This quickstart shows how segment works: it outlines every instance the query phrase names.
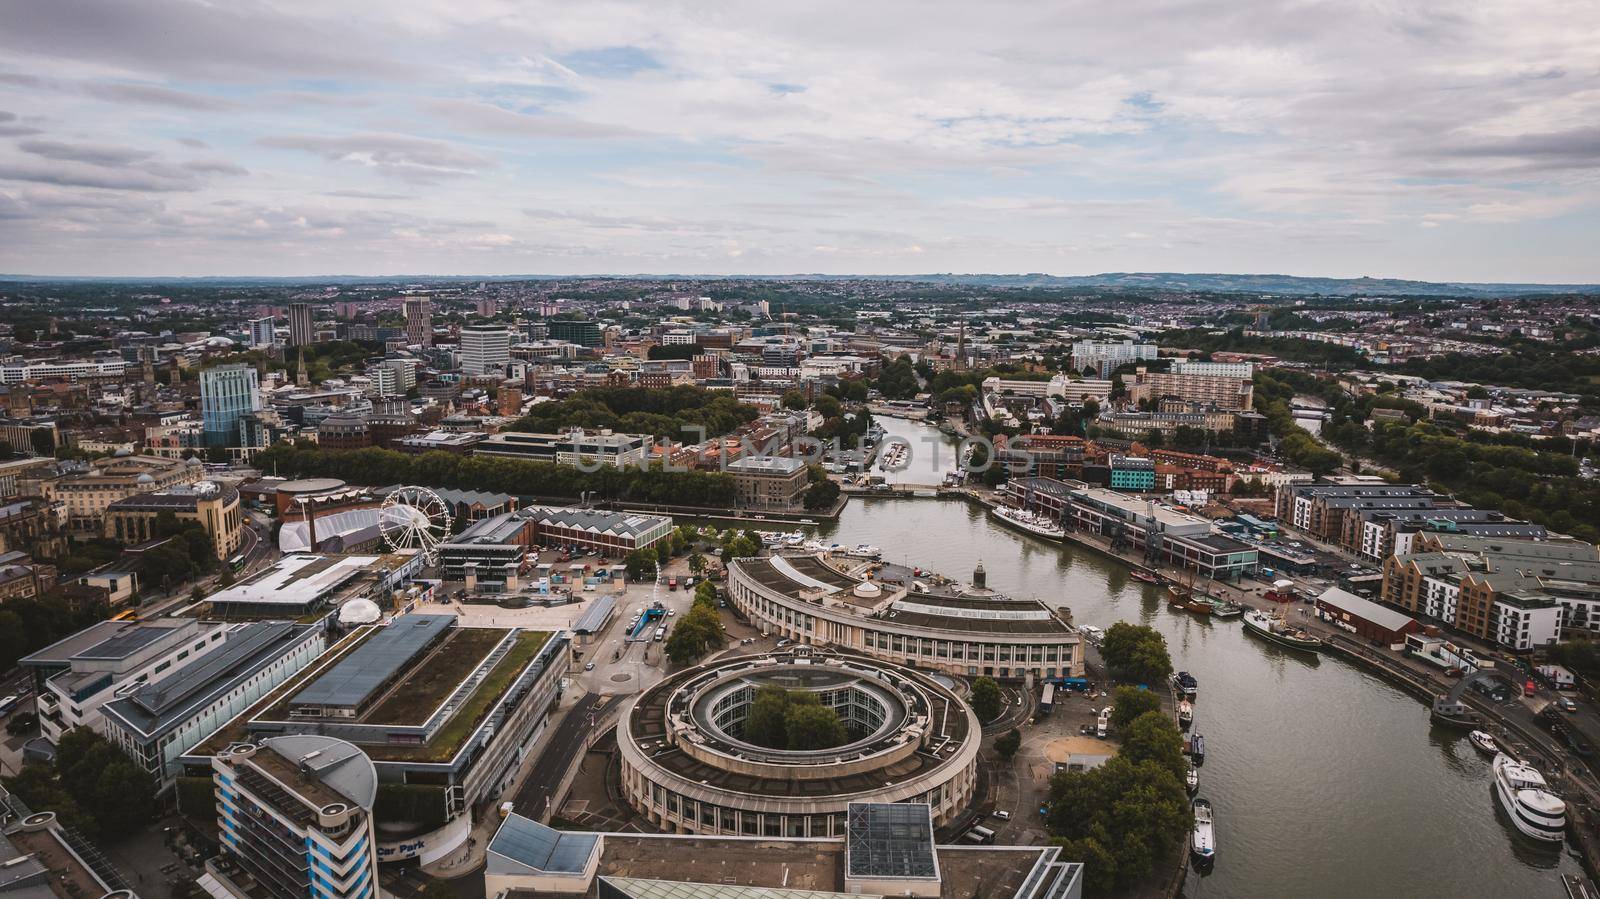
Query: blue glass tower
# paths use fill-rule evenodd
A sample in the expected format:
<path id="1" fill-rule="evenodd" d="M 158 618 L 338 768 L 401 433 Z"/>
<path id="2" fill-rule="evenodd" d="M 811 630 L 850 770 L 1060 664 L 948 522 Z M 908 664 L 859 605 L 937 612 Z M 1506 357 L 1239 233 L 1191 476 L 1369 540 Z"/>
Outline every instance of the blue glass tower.
<path id="1" fill-rule="evenodd" d="M 240 417 L 260 410 L 260 401 L 257 371 L 248 365 L 226 365 L 203 370 L 200 375 L 203 430 L 206 446 L 238 446 L 240 439 Z"/>

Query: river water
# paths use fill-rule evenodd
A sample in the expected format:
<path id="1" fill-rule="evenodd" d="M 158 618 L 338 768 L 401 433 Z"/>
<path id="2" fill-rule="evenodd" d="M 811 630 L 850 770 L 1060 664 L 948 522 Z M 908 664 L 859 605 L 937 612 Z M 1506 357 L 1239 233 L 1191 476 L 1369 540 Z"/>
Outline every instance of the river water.
<path id="1" fill-rule="evenodd" d="M 994 524 L 983 510 L 958 500 L 852 499 L 838 523 L 823 526 L 821 534 L 846 545 L 869 542 L 883 549 L 886 560 L 929 567 L 965 581 L 981 559 L 993 589 L 1071 607 L 1077 623 L 1105 627 L 1121 619 L 1153 626 L 1166 636 L 1176 667 L 1194 672 L 1200 683 L 1195 726 L 1208 742 L 1201 793 L 1213 803 L 1218 822 L 1219 857 L 1213 871 L 1202 878 L 1191 872 L 1185 891 L 1190 897 L 1557 897 L 1563 894 L 1558 874 L 1582 869 L 1568 853 L 1525 844 L 1499 819 L 1487 763 L 1457 731 L 1434 728 L 1422 703 L 1347 662 L 1274 647 L 1245 635 L 1238 623 L 1197 619 L 1167 610 L 1158 589 L 1129 579 L 1125 568 L 1099 555 L 1030 537 Z M 935 441 L 947 448 L 937 462 L 918 461 L 896 481 L 936 484 L 953 463 L 953 442 L 926 425 L 880 417 L 887 431 L 911 439 L 915 450 Z"/>

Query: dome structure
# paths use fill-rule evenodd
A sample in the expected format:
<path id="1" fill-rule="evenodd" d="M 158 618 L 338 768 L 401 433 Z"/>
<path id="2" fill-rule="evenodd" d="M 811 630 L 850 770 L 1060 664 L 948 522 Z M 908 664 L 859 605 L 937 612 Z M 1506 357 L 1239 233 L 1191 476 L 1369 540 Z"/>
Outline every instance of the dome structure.
<path id="1" fill-rule="evenodd" d="M 858 598 L 869 599 L 876 598 L 882 595 L 882 588 L 877 584 L 871 581 L 862 581 L 855 586 L 852 590 L 853 594 Z"/>
<path id="2" fill-rule="evenodd" d="M 377 604 L 368 598 L 357 598 L 346 603 L 340 607 L 338 619 L 341 624 L 350 625 L 359 625 L 376 623 L 381 617 L 381 610 Z"/>
<path id="3" fill-rule="evenodd" d="M 154 484 L 156 481 L 152 475 L 148 473 L 142 473 L 135 479 L 137 484 L 142 485 Z"/>

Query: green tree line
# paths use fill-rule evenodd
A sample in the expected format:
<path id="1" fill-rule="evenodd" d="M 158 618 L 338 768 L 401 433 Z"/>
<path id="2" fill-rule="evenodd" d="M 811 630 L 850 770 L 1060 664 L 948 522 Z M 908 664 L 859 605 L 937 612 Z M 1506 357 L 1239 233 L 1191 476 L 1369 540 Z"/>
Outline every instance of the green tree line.
<path id="1" fill-rule="evenodd" d="M 756 408 L 738 402 L 731 393 L 687 386 L 656 389 L 628 388 L 598 388 L 581 391 L 564 400 L 538 404 L 512 426 L 512 430 L 542 433 L 556 432 L 576 427 L 588 429 L 608 428 L 619 432 L 648 434 L 680 441 L 686 439 L 685 426 L 703 427 L 707 437 L 723 436 L 758 417 Z"/>
<path id="2" fill-rule="evenodd" d="M 256 458 L 259 468 L 284 475 L 332 477 L 363 485 L 418 484 L 426 486 L 497 491 L 517 495 L 576 499 L 587 491 L 602 499 L 658 504 L 732 507 L 738 499 L 732 475 L 724 472 L 667 471 L 658 466 L 647 468 L 604 468 L 588 472 L 559 463 L 458 455 L 439 451 L 414 455 L 376 448 L 334 451 L 316 447 L 279 444 L 264 451 Z"/>

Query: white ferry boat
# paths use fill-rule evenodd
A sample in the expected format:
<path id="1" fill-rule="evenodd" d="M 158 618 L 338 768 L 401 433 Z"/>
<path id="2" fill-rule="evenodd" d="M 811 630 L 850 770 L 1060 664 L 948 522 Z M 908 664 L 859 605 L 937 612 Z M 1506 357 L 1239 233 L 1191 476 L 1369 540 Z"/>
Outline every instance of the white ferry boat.
<path id="1" fill-rule="evenodd" d="M 1516 828 L 1525 835 L 1540 841 L 1559 843 L 1564 839 L 1566 820 L 1566 807 L 1564 801 L 1549 791 L 1541 772 L 1501 752 L 1492 763 L 1496 795 Z"/>
<path id="2" fill-rule="evenodd" d="M 1059 540 L 1065 537 L 1065 530 L 1057 523 L 1046 516 L 1005 506 L 996 506 L 991 509 L 992 514 L 1004 523 L 1044 538 L 1055 540 Z"/>

